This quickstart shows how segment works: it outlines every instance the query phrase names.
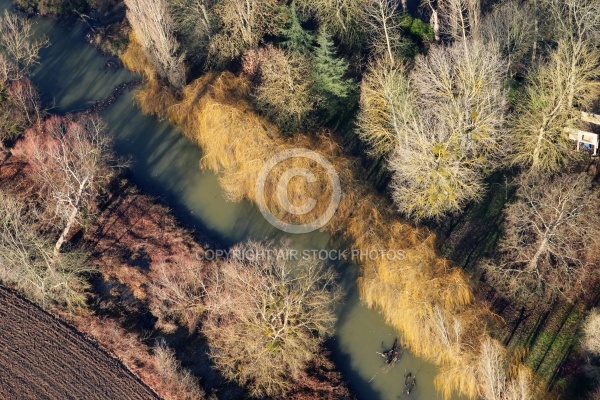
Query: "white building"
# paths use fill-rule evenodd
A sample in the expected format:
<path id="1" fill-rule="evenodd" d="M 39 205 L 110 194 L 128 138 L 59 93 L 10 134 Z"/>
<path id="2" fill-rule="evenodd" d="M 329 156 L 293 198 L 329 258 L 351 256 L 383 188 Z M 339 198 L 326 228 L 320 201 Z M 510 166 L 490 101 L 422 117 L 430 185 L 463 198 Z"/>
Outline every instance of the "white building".
<path id="1" fill-rule="evenodd" d="M 569 138 L 576 143 L 576 151 L 588 151 L 593 156 L 598 156 L 599 139 L 599 135 L 594 133 L 571 128 L 567 128 L 567 132 L 569 133 Z M 582 121 L 598 125 L 600 125 L 600 115 L 582 112 Z"/>

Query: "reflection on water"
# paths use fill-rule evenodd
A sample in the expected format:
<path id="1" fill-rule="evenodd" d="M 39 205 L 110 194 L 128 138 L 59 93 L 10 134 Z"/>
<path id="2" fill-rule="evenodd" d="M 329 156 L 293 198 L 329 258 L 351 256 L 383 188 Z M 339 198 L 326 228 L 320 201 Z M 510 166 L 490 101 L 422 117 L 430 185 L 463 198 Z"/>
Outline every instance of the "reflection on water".
<path id="1" fill-rule="evenodd" d="M 91 46 L 87 46 L 83 41 L 85 24 L 74 24 L 70 30 L 60 28 L 60 33 L 54 30 L 55 20 L 37 18 L 36 23 L 36 31 L 44 33 L 51 38 L 51 46 L 42 50 L 40 54 L 43 61 L 34 71 L 35 80 L 47 105 L 54 106 L 51 111 L 59 113 L 84 109 L 89 106 L 91 102 L 107 97 L 118 83 L 132 79 L 133 75 L 124 69 L 114 70 L 107 70 L 103 68 L 105 60 L 98 57 L 98 51 Z"/>
<path id="2" fill-rule="evenodd" d="M 102 113 L 115 140 L 117 152 L 132 159 L 133 178 L 138 185 L 150 193 L 167 201 L 179 218 L 204 231 L 226 245 L 249 238 L 278 240 L 286 237 L 296 249 L 326 249 L 340 244 L 332 244 L 328 234 L 316 232 L 302 235 L 287 235 L 273 228 L 249 202 L 226 202 L 216 177 L 212 172 L 200 170 L 201 151 L 169 124 L 141 114 L 134 104 L 132 93 L 126 93 Z M 356 265 L 337 265 L 348 293 L 346 301 L 340 308 L 339 321 L 336 336 L 331 341 L 336 364 L 359 399 L 395 399 L 406 398 L 402 394 L 405 372 L 416 374 L 418 384 L 409 398 L 426 400 L 438 398 L 432 384 L 435 368 L 405 351 L 400 361 L 389 373 L 383 373 L 380 368 L 384 360 L 375 352 L 382 351 L 382 342 L 389 347 L 396 336 L 394 330 L 385 324 L 378 311 L 366 309 L 359 301 L 355 283 L 357 272 Z M 83 24 L 75 24 L 67 29 L 50 20 L 38 19 L 36 29 L 50 38 L 52 45 L 42 51 L 42 64 L 34 71 L 33 80 L 42 92 L 45 100 L 54 103 L 53 111 L 59 113 L 84 109 L 94 101 L 106 98 L 117 84 L 136 78 L 126 70 L 103 70 L 103 65 L 108 59 L 86 44 L 83 35 Z M 4 9 L 10 3 L 6 0 L 0 0 L 0 9 Z"/>

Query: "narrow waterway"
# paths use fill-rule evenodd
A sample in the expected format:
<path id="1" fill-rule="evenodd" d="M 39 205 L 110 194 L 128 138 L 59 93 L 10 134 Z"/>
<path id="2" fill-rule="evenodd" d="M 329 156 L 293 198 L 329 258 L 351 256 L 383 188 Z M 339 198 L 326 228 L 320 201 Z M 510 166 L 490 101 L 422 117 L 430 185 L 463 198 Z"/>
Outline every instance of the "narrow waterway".
<path id="1" fill-rule="evenodd" d="M 225 200 L 215 175 L 198 167 L 203 152 L 168 123 L 141 114 L 134 102 L 132 93 L 127 91 L 101 114 L 108 126 L 109 133 L 114 137 L 118 154 L 131 158 L 133 179 L 143 190 L 166 201 L 181 220 L 227 245 L 250 238 L 261 240 L 287 238 L 296 249 L 329 249 L 342 244 L 331 242 L 328 234 L 318 232 L 300 235 L 283 234 L 267 222 L 253 205 L 247 202 L 232 203 Z M 400 361 L 390 372 L 384 373 L 380 370 L 384 360 L 376 353 L 382 350 L 382 341 L 389 347 L 397 335 L 393 329 L 384 323 L 382 316 L 375 310 L 368 310 L 359 300 L 355 284 L 357 266 L 349 264 L 340 264 L 335 266 L 340 273 L 348 294 L 339 311 L 339 321 L 335 337 L 331 341 L 336 367 L 342 371 L 352 390 L 360 400 L 393 399 L 408 398 L 402 394 L 405 372 L 416 374 L 418 384 L 409 398 L 427 400 L 439 398 L 433 387 L 434 366 L 405 352 Z M 32 78 L 53 113 L 63 113 L 86 109 L 95 101 L 106 98 L 118 84 L 138 78 L 124 69 L 112 70 L 102 69 L 108 58 L 86 43 L 84 38 L 85 26 L 81 23 L 64 26 L 52 20 L 38 18 L 36 22 L 36 32 L 49 37 L 52 45 L 41 52 L 41 65 L 34 71 Z M 0 11 L 4 11 L 11 3 L 7 0 L 0 0 Z"/>

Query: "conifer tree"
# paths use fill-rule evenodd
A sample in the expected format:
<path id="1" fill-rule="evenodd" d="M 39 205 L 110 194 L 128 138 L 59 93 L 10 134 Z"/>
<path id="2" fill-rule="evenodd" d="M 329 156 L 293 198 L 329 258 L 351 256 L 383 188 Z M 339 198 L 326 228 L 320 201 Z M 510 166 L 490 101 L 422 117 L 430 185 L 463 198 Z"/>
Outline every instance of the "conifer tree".
<path id="1" fill-rule="evenodd" d="M 312 73 L 314 81 L 314 89 L 322 96 L 324 103 L 324 107 L 329 115 L 329 117 L 336 113 L 336 109 L 340 106 L 342 101 L 349 98 L 356 89 L 356 83 L 349 79 L 344 78 L 349 68 L 349 64 L 347 60 L 336 56 L 336 49 L 331 35 L 322 29 L 317 36 L 317 46 L 314 47 L 314 53 L 312 65 Z"/>
<path id="2" fill-rule="evenodd" d="M 285 24 L 279 28 L 279 34 L 285 39 L 281 44 L 281 46 L 289 50 L 296 51 L 305 54 L 310 52 L 312 47 L 312 43 L 314 39 L 311 33 L 303 28 L 297 12 L 295 2 L 292 2 L 290 6 L 284 6 L 283 9 Z"/>

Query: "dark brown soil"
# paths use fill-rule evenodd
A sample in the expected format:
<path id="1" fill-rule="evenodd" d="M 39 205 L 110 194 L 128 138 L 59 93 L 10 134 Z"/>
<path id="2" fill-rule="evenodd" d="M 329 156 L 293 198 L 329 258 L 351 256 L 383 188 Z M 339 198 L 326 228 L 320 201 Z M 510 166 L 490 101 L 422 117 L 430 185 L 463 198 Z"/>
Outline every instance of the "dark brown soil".
<path id="1" fill-rule="evenodd" d="M 0 286 L 0 399 L 86 399 L 158 399 L 155 393 L 145 385 L 119 362 L 74 329 L 8 289 Z"/>

